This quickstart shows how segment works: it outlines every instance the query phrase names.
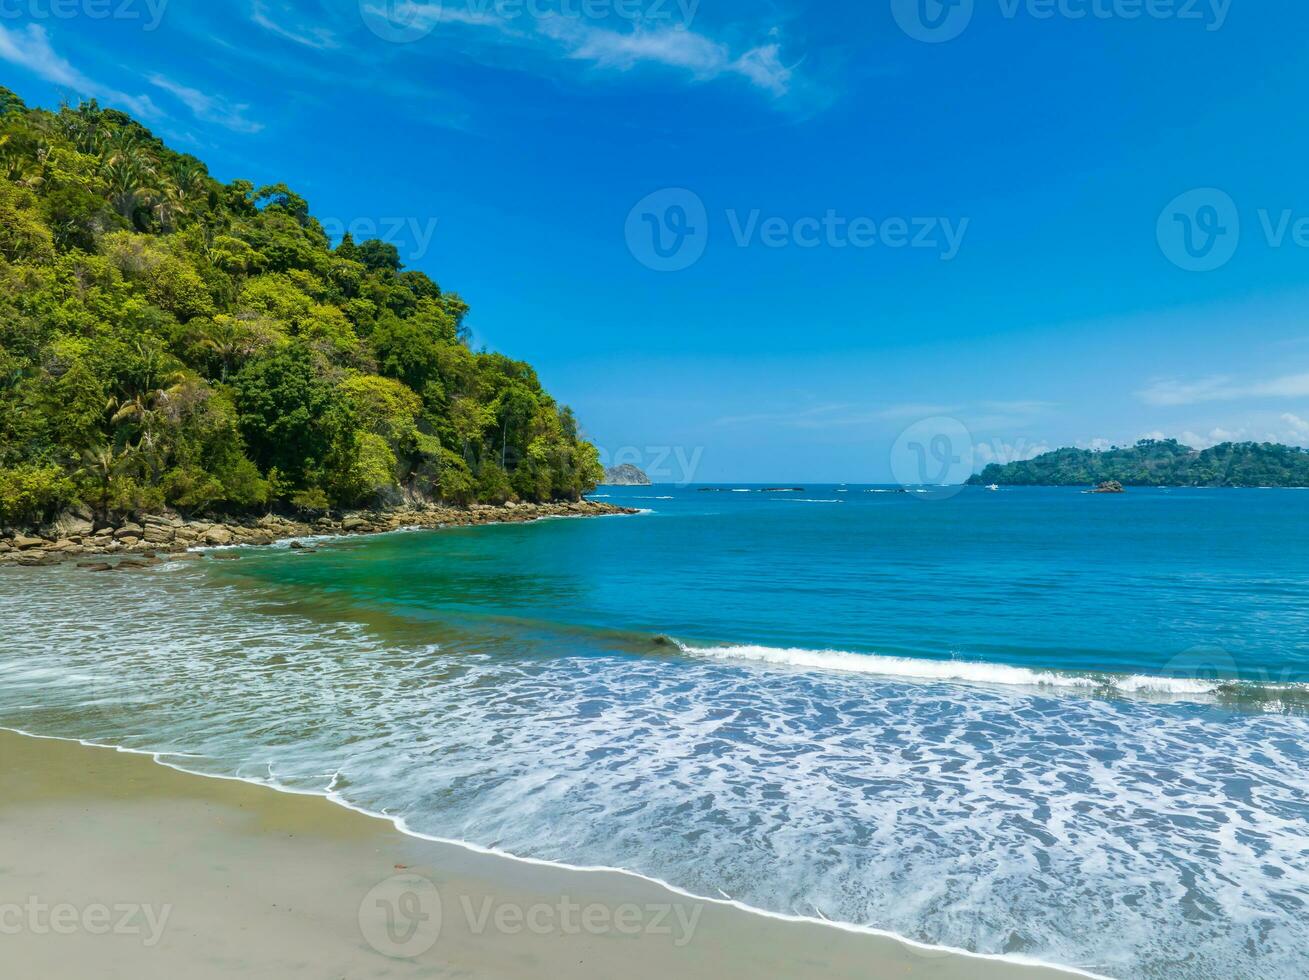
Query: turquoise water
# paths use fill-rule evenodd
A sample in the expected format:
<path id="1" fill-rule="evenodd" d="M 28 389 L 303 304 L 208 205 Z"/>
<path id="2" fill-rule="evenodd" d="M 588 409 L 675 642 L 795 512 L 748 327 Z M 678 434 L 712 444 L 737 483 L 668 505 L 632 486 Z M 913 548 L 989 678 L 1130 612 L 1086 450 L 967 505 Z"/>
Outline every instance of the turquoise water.
<path id="1" fill-rule="evenodd" d="M 1304 977 L 1309 959 L 1309 492 L 1168 490 L 1099 498 L 1068 490 L 968 490 L 949 498 L 824 486 L 780 495 L 745 486 L 715 493 L 649 487 L 602 491 L 601 497 L 649 510 L 638 517 L 412 533 L 331 543 L 312 556 L 281 549 L 248 552 L 241 562 L 184 564 L 133 577 L 41 568 L 0 572 L 0 726 L 179 754 L 187 768 L 336 793 L 348 803 L 401 818 L 411 829 L 547 860 L 628 868 L 710 897 L 724 894 L 763 910 L 848 921 L 977 952 L 1020 954 L 1118 977 Z"/>

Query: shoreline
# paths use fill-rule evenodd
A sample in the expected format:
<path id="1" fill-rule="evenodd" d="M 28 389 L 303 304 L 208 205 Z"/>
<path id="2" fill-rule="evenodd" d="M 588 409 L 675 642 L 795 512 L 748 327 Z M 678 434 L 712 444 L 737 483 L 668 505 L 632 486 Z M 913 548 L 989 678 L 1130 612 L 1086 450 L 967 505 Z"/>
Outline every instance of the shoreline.
<path id="1" fill-rule="evenodd" d="M 534 522 L 545 518 L 635 515 L 641 511 L 583 499 L 575 502 L 535 504 L 474 505 L 464 508 L 433 505 L 345 513 L 338 519 L 324 517 L 309 521 L 273 514 L 236 520 L 208 521 L 156 515 L 110 525 L 77 518 L 65 518 L 38 533 L 9 530 L 0 533 L 0 565 L 45 566 L 96 558 L 123 558 L 122 567 L 136 568 L 200 550 L 268 546 L 290 540 L 350 537 L 413 530 Z M 97 561 L 93 570 L 108 571 L 119 566 Z"/>
<path id="2" fill-rule="evenodd" d="M 0 841 L 8 886 L 0 881 L 0 909 L 29 897 L 71 902 L 74 876 L 89 895 L 106 895 L 94 875 L 55 875 L 47 894 L 18 895 L 12 890 L 14 879 L 49 879 L 48 869 L 27 871 L 50 853 L 32 840 L 33 834 L 54 837 L 52 853 L 125 862 L 153 881 L 159 901 L 173 908 L 173 924 L 155 947 L 117 941 L 123 936 L 69 937 L 68 956 L 86 945 L 99 975 L 170 976 L 178 963 L 204 963 L 197 946 L 222 945 L 224 936 L 198 932 L 190 925 L 192 916 L 226 932 L 239 930 L 243 943 L 268 914 L 277 917 L 296 909 L 329 932 L 284 943 L 305 961 L 304 948 L 319 950 L 326 961 L 288 970 L 276 938 L 246 944 L 246 961 L 237 972 L 250 976 L 316 975 L 329 962 L 333 970 L 347 956 L 358 968 L 350 976 L 429 976 L 431 967 L 459 965 L 468 976 L 537 977 L 543 972 L 605 979 L 620 970 L 626 975 L 664 978 L 674 970 L 692 978 L 901 975 L 946 980 L 1096 976 L 1021 958 L 984 955 L 926 945 L 877 929 L 758 910 L 728 899 L 704 899 L 635 872 L 521 858 L 415 832 L 401 820 L 354 807 L 331 792 L 300 791 L 246 778 L 197 773 L 165 760 L 183 757 L 0 728 L 0 815 L 12 831 Z M 444 925 L 430 950 L 378 953 L 377 922 L 366 921 L 360 903 L 392 879 L 419 874 L 418 885 L 436 884 L 437 917 Z M 170 861 L 159 861 L 160 837 L 168 838 L 179 819 L 161 824 L 158 813 L 184 803 L 180 826 L 197 835 L 206 852 L 253 861 L 247 871 L 269 882 L 222 881 L 216 865 L 187 873 L 189 853 L 169 849 Z M 565 907 L 585 910 L 601 928 L 522 930 L 512 914 L 501 920 L 499 910 L 527 908 L 545 920 Z M 50 973 L 62 965 L 48 935 L 0 936 L 0 946 Z M 215 887 L 255 889 L 253 908 L 213 909 Z M 279 890 L 295 884 L 306 867 L 303 860 L 326 848 L 331 860 L 312 862 L 315 889 L 277 901 Z M 116 833 L 69 829 L 86 820 L 117 822 L 124 807 L 138 811 Z M 368 854 L 390 853 L 363 873 L 356 867 Z M 495 907 L 499 929 L 475 911 Z M 653 928 L 654 908 L 674 927 Z M 638 909 L 652 917 L 637 929 Z M 632 918 L 624 928 L 618 910 Z"/>

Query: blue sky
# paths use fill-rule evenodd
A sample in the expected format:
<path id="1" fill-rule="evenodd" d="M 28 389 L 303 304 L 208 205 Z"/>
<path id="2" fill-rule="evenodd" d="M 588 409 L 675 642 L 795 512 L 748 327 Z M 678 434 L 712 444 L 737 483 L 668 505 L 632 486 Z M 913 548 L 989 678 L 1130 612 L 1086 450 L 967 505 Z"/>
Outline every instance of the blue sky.
<path id="1" fill-rule="evenodd" d="M 35 105 L 88 95 L 135 113 L 173 144 L 205 159 L 218 178 L 290 183 L 329 226 L 392 239 L 409 262 L 469 299 L 477 342 L 531 361 L 611 460 L 645 463 L 666 481 L 888 481 L 894 444 L 906 429 L 957 419 L 972 435 L 975 464 L 1069 444 L 1098 445 L 1166 434 L 1201 446 L 1230 437 L 1309 443 L 1309 132 L 1305 131 L 1309 6 L 1298 0 L 952 0 L 447 0 L 443 4 L 344 0 L 0 0 L 0 78 Z"/>

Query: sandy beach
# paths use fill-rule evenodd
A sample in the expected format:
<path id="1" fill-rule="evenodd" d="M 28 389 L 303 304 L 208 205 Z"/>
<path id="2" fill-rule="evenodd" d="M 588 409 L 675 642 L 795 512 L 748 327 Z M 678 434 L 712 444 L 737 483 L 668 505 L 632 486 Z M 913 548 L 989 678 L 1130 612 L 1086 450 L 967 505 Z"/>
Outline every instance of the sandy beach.
<path id="1" fill-rule="evenodd" d="M 290 795 L 248 783 L 199 777 L 158 765 L 148 757 L 0 732 L 0 958 L 11 976 L 132 978 L 287 977 L 389 978 L 430 977 L 800 977 L 1031 978 L 1069 976 L 1059 971 L 918 948 L 895 939 L 752 914 L 726 904 L 689 899 L 636 876 L 537 865 L 409 837 L 382 820 L 353 812 L 318 797 Z"/>

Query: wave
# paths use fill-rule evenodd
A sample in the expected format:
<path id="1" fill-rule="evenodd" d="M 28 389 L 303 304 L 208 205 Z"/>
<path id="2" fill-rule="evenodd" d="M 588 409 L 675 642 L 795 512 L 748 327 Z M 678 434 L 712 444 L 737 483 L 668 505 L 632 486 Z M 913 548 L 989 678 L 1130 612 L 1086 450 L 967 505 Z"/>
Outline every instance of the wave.
<path id="1" fill-rule="evenodd" d="M 1254 700 L 1267 705 L 1309 704 L 1309 683 L 1263 684 L 1249 681 L 1157 675 L 1067 672 L 974 661 L 943 661 L 841 651 L 767 647 L 758 645 L 692 646 L 678 642 L 681 652 L 694 657 L 755 662 L 776 666 L 866 674 L 923 681 L 956 682 L 1035 688 L 1048 688 L 1151 697 L 1211 700 Z"/>

